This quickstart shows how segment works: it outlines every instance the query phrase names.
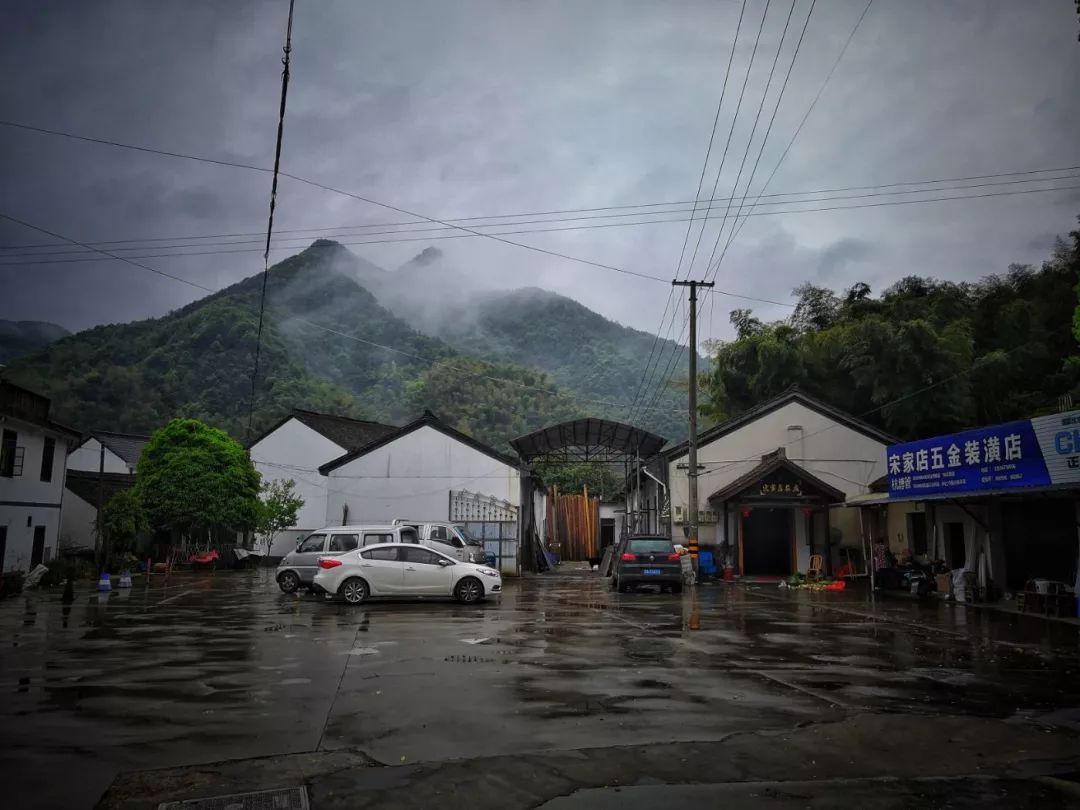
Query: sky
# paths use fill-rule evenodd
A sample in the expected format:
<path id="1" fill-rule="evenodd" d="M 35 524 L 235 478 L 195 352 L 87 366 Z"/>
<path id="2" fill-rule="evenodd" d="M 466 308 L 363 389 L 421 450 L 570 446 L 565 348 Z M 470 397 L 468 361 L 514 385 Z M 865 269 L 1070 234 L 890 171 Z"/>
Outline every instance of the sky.
<path id="1" fill-rule="evenodd" d="M 291 174 L 436 219 L 693 201 L 723 92 L 701 198 L 716 194 L 754 201 L 790 142 L 767 193 L 843 188 L 1080 166 L 1080 26 L 1074 4 L 1063 0 L 875 0 L 796 140 L 790 141 L 867 1 L 817 0 L 795 53 L 812 0 L 796 0 L 781 44 L 792 0 L 615 1 L 495 0 L 489 2 L 297 0 L 281 168 Z M 643 278 L 468 234 L 350 246 L 357 254 L 391 271 L 431 245 L 444 252 L 443 266 L 489 288 L 540 286 L 572 297 L 613 320 L 650 332 L 678 332 L 684 318 L 669 327 L 670 279 L 715 277 L 718 290 L 786 303 L 804 281 L 840 290 L 863 280 L 877 293 L 907 274 L 968 281 L 1047 258 L 1055 237 L 1076 227 L 1080 187 L 1061 191 L 817 212 L 776 211 L 926 198 L 927 193 L 813 204 L 758 206 L 747 219 L 723 218 L 723 203 L 702 228 L 683 222 L 508 235 L 502 238 L 660 279 Z M 0 120 L 260 167 L 273 165 L 287 1 L 161 3 L 9 0 L 0 12 Z M 149 154 L 0 125 L 0 213 L 81 242 L 216 236 L 171 253 L 232 252 L 140 259 L 154 268 L 215 289 L 261 271 L 270 174 Z M 0 220 L 0 318 L 54 321 L 72 330 L 159 316 L 206 293 L 115 260 L 60 261 L 70 243 Z M 299 250 L 324 229 L 410 221 L 400 213 L 283 177 L 277 199 L 275 261 Z M 749 306 L 763 319 L 786 317 L 791 309 L 716 293 L 702 305 L 701 339 L 730 337 L 729 310 Z M 999 179 L 1011 183 L 941 196 L 1080 185 L 1080 168 L 1068 180 L 1030 182 L 1031 175 Z M 341 242 L 387 239 L 353 229 Z M 619 222 L 570 220 L 548 228 Z"/>

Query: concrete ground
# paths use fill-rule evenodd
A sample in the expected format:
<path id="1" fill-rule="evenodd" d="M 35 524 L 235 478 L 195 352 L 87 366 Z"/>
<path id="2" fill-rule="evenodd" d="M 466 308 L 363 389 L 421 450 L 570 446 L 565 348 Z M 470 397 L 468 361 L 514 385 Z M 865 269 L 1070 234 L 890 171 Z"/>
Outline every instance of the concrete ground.
<path id="1" fill-rule="evenodd" d="M 279 593 L 268 571 L 199 575 L 101 597 L 86 591 L 67 607 L 56 590 L 0 602 L 0 770 L 7 806 L 23 808 L 143 808 L 174 800 L 306 784 L 312 807 L 518 808 L 693 807 L 830 807 L 842 802 L 878 807 L 1080 806 L 1080 627 L 1031 617 L 939 604 L 717 584 L 675 595 L 613 593 L 590 571 L 511 581 L 501 602 L 472 607 L 426 602 L 349 606 Z"/>

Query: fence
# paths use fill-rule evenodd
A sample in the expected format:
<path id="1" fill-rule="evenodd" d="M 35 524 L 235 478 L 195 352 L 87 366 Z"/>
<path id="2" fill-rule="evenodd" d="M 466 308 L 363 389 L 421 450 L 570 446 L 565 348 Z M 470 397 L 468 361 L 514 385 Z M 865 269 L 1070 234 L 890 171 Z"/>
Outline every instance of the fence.
<path id="1" fill-rule="evenodd" d="M 504 574 L 519 574 L 518 549 L 518 508 L 512 504 L 482 494 L 463 491 L 451 491 L 449 513 L 451 522 L 465 526 L 470 533 L 483 541 L 485 552 L 495 555 L 497 569 Z"/>

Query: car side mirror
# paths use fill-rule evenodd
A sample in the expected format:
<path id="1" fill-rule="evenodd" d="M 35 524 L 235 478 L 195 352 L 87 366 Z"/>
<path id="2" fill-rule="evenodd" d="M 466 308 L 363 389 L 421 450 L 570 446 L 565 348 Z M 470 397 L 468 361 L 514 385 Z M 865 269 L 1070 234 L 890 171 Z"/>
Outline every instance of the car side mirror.
<path id="1" fill-rule="evenodd" d="M 303 543 L 303 540 L 298 540 L 296 543 L 295 549 L 298 553 Z"/>
<path id="2" fill-rule="evenodd" d="M 438 564 L 442 567 L 446 567 L 451 566 L 455 563 L 445 559 L 439 559 Z"/>

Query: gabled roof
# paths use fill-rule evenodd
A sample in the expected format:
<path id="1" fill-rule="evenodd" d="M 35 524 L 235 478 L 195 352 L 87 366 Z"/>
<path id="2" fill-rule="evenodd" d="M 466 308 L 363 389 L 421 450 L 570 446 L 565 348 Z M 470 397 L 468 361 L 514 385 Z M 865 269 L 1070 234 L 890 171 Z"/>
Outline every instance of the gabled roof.
<path id="1" fill-rule="evenodd" d="M 92 505 L 97 505 L 99 489 L 99 473 L 95 471 L 87 471 L 68 469 L 65 478 L 65 487 L 76 496 Z M 135 478 L 134 474 L 111 473 L 100 474 L 103 495 L 103 503 L 107 503 L 117 492 L 129 489 L 134 486 Z"/>
<path id="2" fill-rule="evenodd" d="M 698 435 L 699 447 L 733 432 L 754 421 L 790 403 L 798 403 L 859 433 L 888 445 L 898 443 L 898 439 L 884 431 L 820 400 L 806 393 L 797 387 L 792 387 L 783 393 L 725 422 L 718 424 Z M 684 455 L 688 448 L 686 441 L 665 450 L 664 455 L 669 459 Z"/>
<path id="3" fill-rule="evenodd" d="M 264 439 L 290 420 L 295 419 L 349 452 L 358 450 L 397 430 L 396 426 L 370 421 L 300 409 L 294 409 L 251 442 L 248 446 L 253 446 Z"/>
<path id="4" fill-rule="evenodd" d="M 707 497 L 707 500 L 727 500 L 739 494 L 759 481 L 780 470 L 785 470 L 817 489 L 832 502 L 842 502 L 846 499 L 843 492 L 825 482 L 806 469 L 787 459 L 781 449 L 763 458 L 762 462 L 754 468 Z"/>
<path id="5" fill-rule="evenodd" d="M 145 435 L 100 431 L 93 431 L 83 443 L 91 438 L 95 438 L 106 447 L 127 463 L 133 466 L 137 464 L 146 445 L 151 437 Z"/>
<path id="6" fill-rule="evenodd" d="M 396 429 L 364 447 L 354 450 L 319 467 L 319 472 L 324 475 L 358 458 L 395 441 L 423 427 L 430 427 L 498 461 L 516 468 L 519 464 L 518 460 L 491 447 L 451 427 L 440 420 L 430 411 L 425 411 L 420 418 L 402 427 Z"/>

